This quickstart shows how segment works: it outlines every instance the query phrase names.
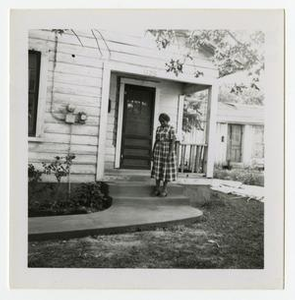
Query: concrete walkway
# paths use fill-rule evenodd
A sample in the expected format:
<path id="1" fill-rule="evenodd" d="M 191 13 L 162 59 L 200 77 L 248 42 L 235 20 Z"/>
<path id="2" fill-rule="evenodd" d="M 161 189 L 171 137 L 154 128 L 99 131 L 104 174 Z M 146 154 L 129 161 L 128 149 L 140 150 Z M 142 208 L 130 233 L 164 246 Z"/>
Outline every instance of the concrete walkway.
<path id="1" fill-rule="evenodd" d="M 120 233 L 139 230 L 145 230 L 157 227 L 164 227 L 168 225 L 188 223 L 196 220 L 203 215 L 201 211 L 191 206 L 189 198 L 185 196 L 183 185 L 201 185 L 211 186 L 212 190 L 219 191 L 225 193 L 262 200 L 264 195 L 264 188 L 255 186 L 246 186 L 239 182 L 214 179 L 196 178 L 178 178 L 178 184 L 170 185 L 170 193 L 168 197 L 151 197 L 153 189 L 153 182 L 147 177 L 141 178 L 135 177 L 126 179 L 124 178 L 108 178 L 115 180 L 109 183 L 109 192 L 113 199 L 113 205 L 108 209 L 104 211 L 90 214 L 48 217 L 29 218 L 29 240 L 63 239 L 67 238 L 80 237 L 88 235 L 103 234 Z"/>
<path id="2" fill-rule="evenodd" d="M 119 233 L 138 230 L 145 230 L 160 226 L 190 222 L 195 220 L 203 214 L 200 210 L 188 206 L 172 205 L 168 206 L 150 205 L 144 207 L 114 205 L 110 208 L 102 212 L 93 213 L 84 215 L 78 215 L 47 217 L 33 218 L 29 218 L 29 240 L 42 240 L 60 238 L 69 238 L 85 236 L 89 235 L 102 234 Z"/>
<path id="3" fill-rule="evenodd" d="M 189 198 L 183 195 L 183 187 L 176 185 L 170 186 L 171 196 L 165 197 L 151 197 L 152 187 L 150 183 L 137 182 L 129 183 L 122 182 L 118 183 L 110 183 L 110 194 L 113 198 L 113 205 L 108 209 L 104 211 L 90 214 L 62 216 L 29 218 L 29 240 L 63 239 L 67 238 L 80 237 L 89 235 L 119 233 L 140 230 L 145 230 L 157 227 L 164 227 L 168 225 L 191 222 L 196 220 L 203 215 L 201 211 L 190 206 Z"/>

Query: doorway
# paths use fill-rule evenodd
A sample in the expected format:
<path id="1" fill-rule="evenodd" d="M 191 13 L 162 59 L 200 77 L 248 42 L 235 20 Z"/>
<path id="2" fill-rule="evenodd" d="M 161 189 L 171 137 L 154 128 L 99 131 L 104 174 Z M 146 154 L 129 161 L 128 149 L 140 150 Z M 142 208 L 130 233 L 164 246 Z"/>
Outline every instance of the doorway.
<path id="1" fill-rule="evenodd" d="M 229 124 L 228 127 L 228 151 L 227 156 L 229 161 L 238 163 L 242 162 L 242 143 L 243 129 L 243 125 L 233 124 Z"/>
<path id="2" fill-rule="evenodd" d="M 155 99 L 155 88 L 151 87 L 129 84 L 125 84 L 124 95 L 123 123 L 122 134 L 120 164 L 120 168 L 133 169 L 150 169 L 150 159 L 152 150 L 154 113 Z"/>

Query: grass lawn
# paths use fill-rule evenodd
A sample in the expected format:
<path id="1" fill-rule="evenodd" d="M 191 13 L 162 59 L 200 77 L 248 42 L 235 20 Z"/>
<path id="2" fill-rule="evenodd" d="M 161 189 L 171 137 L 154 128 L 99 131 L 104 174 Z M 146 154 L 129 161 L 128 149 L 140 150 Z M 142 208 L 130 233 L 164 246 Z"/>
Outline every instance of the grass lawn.
<path id="1" fill-rule="evenodd" d="M 244 199 L 230 199 L 230 195 L 210 202 L 201 208 L 205 214 L 202 220 L 194 224 L 177 226 L 150 231 L 104 236 L 95 236 L 66 240 L 55 240 L 29 243 L 28 267 L 89 268 L 189 268 L 208 269 L 212 268 L 255 269 L 263 268 L 264 252 L 263 242 L 264 230 L 264 203 L 252 200 L 248 202 Z"/>

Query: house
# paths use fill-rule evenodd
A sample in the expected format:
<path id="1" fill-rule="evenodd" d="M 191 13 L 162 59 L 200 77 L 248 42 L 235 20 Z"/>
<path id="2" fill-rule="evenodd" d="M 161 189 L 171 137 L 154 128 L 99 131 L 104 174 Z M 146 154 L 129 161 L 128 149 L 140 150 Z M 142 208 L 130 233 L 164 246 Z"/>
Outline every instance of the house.
<path id="1" fill-rule="evenodd" d="M 194 54 L 194 61 L 188 62 L 179 74 L 167 71 L 167 62 L 186 53 L 186 48 L 183 36 L 179 36 L 177 44 L 166 49 L 159 50 L 152 36 L 143 32 L 127 33 L 93 29 L 84 31 L 72 30 L 30 30 L 28 42 L 29 52 L 29 161 L 38 167 L 43 162 L 50 162 L 57 155 L 61 156 L 73 153 L 77 155 L 71 168 L 71 180 L 75 182 L 101 180 L 107 173 L 122 169 L 137 170 L 147 170 L 151 168 L 150 157 L 159 115 L 164 112 L 170 115 L 172 124 L 179 135 L 182 129 L 182 125 L 184 98 L 199 91 L 206 91 L 208 98 L 206 119 L 207 133 L 202 144 L 190 147 L 197 157 L 194 162 L 200 165 L 193 172 L 204 173 L 208 178 L 212 177 L 215 157 L 216 116 L 218 92 L 217 80 L 218 72 L 210 60 L 212 53 L 204 47 Z M 182 145 L 180 144 L 177 154 L 181 157 Z M 53 179 L 48 177 L 48 181 Z"/>
<path id="2" fill-rule="evenodd" d="M 218 102 L 217 108 L 216 129 L 216 139 L 215 164 L 225 167 L 234 167 L 255 166 L 261 168 L 264 166 L 264 110 L 263 106 L 255 105 L 247 105 L 232 103 L 228 103 Z M 206 110 L 206 102 L 199 99 L 197 93 L 192 97 L 185 98 L 185 103 L 190 107 L 197 103 L 202 103 L 197 109 L 188 109 L 185 113 L 195 117 L 199 113 L 199 126 L 192 126 L 189 131 L 185 132 L 185 127 L 182 138 L 182 144 L 186 144 L 190 145 L 194 143 L 200 144 L 205 143 L 206 137 L 206 129 L 207 121 Z M 191 163 L 190 152 L 185 155 L 184 169 L 191 171 Z"/>
<path id="3" fill-rule="evenodd" d="M 264 165 L 264 110 L 263 106 L 222 103 L 218 103 L 217 124 L 216 128 L 217 132 L 216 136 L 217 140 L 216 163 L 220 165 L 245 166 L 256 166 L 262 168 Z"/>

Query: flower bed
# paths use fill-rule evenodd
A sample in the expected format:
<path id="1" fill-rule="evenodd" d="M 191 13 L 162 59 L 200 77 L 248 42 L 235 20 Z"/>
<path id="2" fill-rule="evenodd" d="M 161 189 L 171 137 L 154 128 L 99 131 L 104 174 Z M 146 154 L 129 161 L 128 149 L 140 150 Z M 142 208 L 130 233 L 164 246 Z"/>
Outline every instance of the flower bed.
<path id="1" fill-rule="evenodd" d="M 63 183 L 61 178 L 69 178 L 70 168 L 76 156 L 73 154 L 69 154 L 65 156 L 55 156 L 51 162 L 42 162 L 42 168 L 38 169 L 32 164 L 28 165 L 28 217 L 54 216 L 59 215 L 80 214 L 101 211 L 111 206 L 112 199 L 108 195 L 108 190 L 107 185 L 101 182 L 92 182 L 77 184 Z M 42 182 L 42 176 L 45 175 L 52 175 L 56 179 L 56 183 L 46 183 Z"/>
<path id="2" fill-rule="evenodd" d="M 100 182 L 95 182 L 76 184 L 72 185 L 73 191 L 69 196 L 68 191 L 68 187 L 66 183 L 48 183 L 38 182 L 33 186 L 29 184 L 28 197 L 28 217 L 54 216 L 58 215 L 83 214 L 105 210 L 111 206 L 112 200 L 108 195 L 108 190 L 106 185 Z"/>

